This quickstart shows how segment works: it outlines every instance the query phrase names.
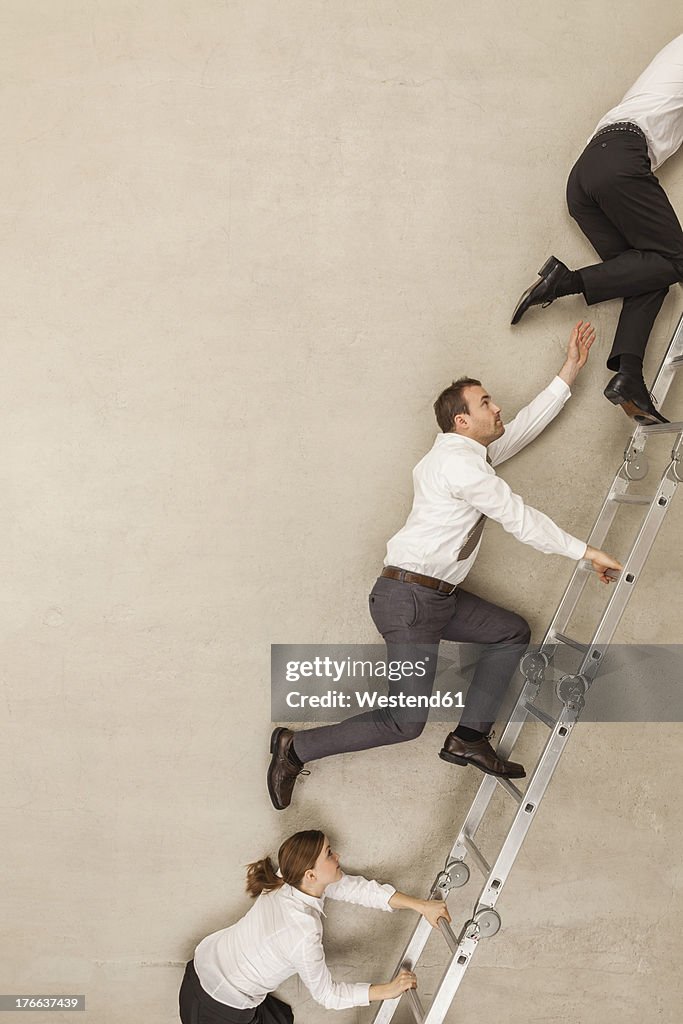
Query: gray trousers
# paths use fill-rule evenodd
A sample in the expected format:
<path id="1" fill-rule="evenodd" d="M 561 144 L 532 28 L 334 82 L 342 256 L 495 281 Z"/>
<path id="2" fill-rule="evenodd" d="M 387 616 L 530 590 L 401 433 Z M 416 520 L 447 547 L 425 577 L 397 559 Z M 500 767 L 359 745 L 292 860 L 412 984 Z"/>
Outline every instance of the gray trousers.
<path id="1" fill-rule="evenodd" d="M 379 577 L 370 595 L 370 613 L 387 646 L 387 656 L 390 661 L 411 662 L 428 658 L 426 676 L 409 675 L 389 684 L 389 695 L 431 695 L 437 664 L 439 640 L 485 645 L 477 664 L 460 719 L 462 725 L 487 733 L 497 716 L 511 678 L 530 640 L 530 628 L 522 617 L 482 599 L 458 587 L 453 594 L 441 593 L 431 588 Z M 428 716 L 428 708 L 385 708 L 362 713 L 338 724 L 300 731 L 295 734 L 294 749 L 300 760 L 306 762 L 340 753 L 361 750 L 415 739 L 422 733 Z"/>

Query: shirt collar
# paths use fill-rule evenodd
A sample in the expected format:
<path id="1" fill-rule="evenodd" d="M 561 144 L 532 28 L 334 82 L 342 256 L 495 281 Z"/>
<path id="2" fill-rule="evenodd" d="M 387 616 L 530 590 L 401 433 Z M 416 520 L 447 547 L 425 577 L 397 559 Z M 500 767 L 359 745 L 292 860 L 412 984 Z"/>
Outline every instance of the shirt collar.
<path id="1" fill-rule="evenodd" d="M 326 916 L 324 913 L 324 897 L 318 898 L 304 892 L 285 882 L 281 887 L 282 894 L 287 896 L 303 903 L 316 909 L 322 916 Z"/>
<path id="2" fill-rule="evenodd" d="M 485 460 L 487 457 L 487 448 L 476 440 L 453 432 L 438 434 L 433 445 L 441 447 L 445 445 L 450 447 L 459 448 L 469 448 Z"/>

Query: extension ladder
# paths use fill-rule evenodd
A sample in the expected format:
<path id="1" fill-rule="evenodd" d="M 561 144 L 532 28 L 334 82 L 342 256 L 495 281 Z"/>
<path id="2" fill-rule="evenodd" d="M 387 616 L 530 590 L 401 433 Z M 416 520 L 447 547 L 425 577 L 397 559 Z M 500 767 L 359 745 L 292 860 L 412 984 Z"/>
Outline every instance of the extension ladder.
<path id="1" fill-rule="evenodd" d="M 586 694 L 599 670 L 604 653 L 613 636 L 667 512 L 678 483 L 683 481 L 683 422 L 637 426 L 625 449 L 624 461 L 616 475 L 588 539 L 588 545 L 601 549 L 619 508 L 623 504 L 648 506 L 622 572 L 614 574 L 610 597 L 589 643 L 580 643 L 565 632 L 593 569 L 585 560 L 578 562 L 538 651 L 526 653 L 519 665 L 525 681 L 500 740 L 498 755 L 507 760 L 528 717 L 543 723 L 551 732 L 523 792 L 511 780 L 487 775 L 483 778 L 460 831 L 430 890 L 429 898 L 446 899 L 451 889 L 465 885 L 470 877 L 467 857 L 485 878 L 472 916 L 457 935 L 443 917 L 438 927 L 452 954 L 428 1009 L 424 1009 L 415 989 L 405 992 L 417 1024 L 442 1024 L 481 938 L 495 935 L 502 923 L 495 906 L 574 727 L 584 707 Z M 490 864 L 474 839 L 498 786 L 519 806 L 496 857 Z M 561 676 L 554 689 L 563 707 L 557 719 L 534 704 L 556 650 L 563 645 L 582 654 L 577 674 Z M 671 459 L 653 496 L 629 493 L 629 484 L 645 479 L 649 468 L 645 450 L 649 436 L 664 433 L 674 435 Z M 655 379 L 652 394 L 660 409 L 676 371 L 683 368 L 683 319 L 681 315 Z M 425 918 L 420 918 L 404 951 L 398 966 L 414 969 L 433 930 Z M 401 998 L 382 1001 L 373 1019 L 373 1024 L 386 1024 L 392 1019 Z"/>

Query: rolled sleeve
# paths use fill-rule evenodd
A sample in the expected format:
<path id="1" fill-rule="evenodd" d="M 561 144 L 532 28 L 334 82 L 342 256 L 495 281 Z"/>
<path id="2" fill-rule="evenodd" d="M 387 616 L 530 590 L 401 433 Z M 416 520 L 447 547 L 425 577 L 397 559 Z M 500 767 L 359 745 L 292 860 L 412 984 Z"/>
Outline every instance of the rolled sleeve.
<path id="1" fill-rule="evenodd" d="M 563 399 L 563 405 L 571 395 L 571 390 L 568 384 L 558 376 L 555 376 L 546 389 L 557 397 Z"/>
<path id="2" fill-rule="evenodd" d="M 393 908 L 389 907 L 389 901 L 396 891 L 395 887 L 389 884 L 382 884 L 374 880 L 369 880 L 363 877 L 344 874 L 340 880 L 327 887 L 324 894 L 326 898 L 355 904 L 384 911 L 393 912 Z"/>

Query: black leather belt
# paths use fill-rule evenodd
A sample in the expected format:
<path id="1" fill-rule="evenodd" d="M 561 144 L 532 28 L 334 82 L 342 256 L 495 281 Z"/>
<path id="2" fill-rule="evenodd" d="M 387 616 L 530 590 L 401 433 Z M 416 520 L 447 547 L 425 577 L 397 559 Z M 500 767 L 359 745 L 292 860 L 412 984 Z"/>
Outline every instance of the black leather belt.
<path id="1" fill-rule="evenodd" d="M 624 131 L 636 134 L 646 140 L 645 134 L 638 125 L 632 122 L 615 122 L 615 123 L 607 125 L 602 128 L 593 136 L 591 141 L 606 133 L 616 131 Z"/>
<path id="2" fill-rule="evenodd" d="M 425 575 L 408 571 L 394 566 L 385 566 L 381 572 L 381 576 L 402 582 L 416 584 L 434 589 L 441 593 L 452 594 L 458 586 L 440 579 Z"/>

